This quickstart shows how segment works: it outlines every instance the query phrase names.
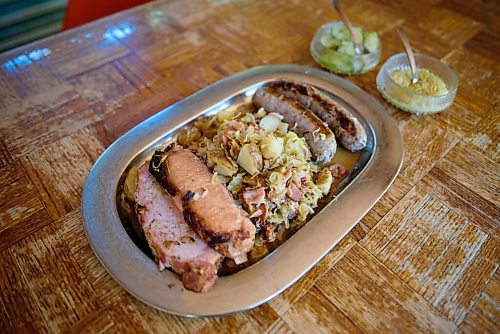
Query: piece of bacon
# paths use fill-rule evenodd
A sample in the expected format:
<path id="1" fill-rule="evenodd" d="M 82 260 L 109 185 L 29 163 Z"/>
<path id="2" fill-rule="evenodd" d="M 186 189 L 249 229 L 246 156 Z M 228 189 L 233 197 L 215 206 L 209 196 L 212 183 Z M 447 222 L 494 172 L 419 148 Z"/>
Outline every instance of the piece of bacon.
<path id="1" fill-rule="evenodd" d="M 348 171 L 345 167 L 338 163 L 334 163 L 334 164 L 328 167 L 328 170 L 333 174 L 331 175 L 335 178 L 343 178 L 347 176 L 348 175 Z"/>
<path id="2" fill-rule="evenodd" d="M 246 205 L 250 207 L 252 205 L 257 205 L 265 202 L 265 189 L 264 187 L 260 187 L 258 188 L 248 188 L 242 191 L 241 194 L 241 198 L 242 200 Z"/>
<path id="3" fill-rule="evenodd" d="M 228 136 L 223 133 L 222 133 L 220 138 L 222 143 L 225 148 L 228 148 L 229 146 L 230 138 L 229 140 Z"/>
<path id="4" fill-rule="evenodd" d="M 287 195 L 293 200 L 297 202 L 302 198 L 303 194 L 303 193 L 297 186 L 294 182 L 291 182 L 287 188 Z"/>
<path id="5" fill-rule="evenodd" d="M 265 187 L 259 187 L 257 188 L 249 188 L 242 191 L 241 190 L 240 197 L 250 214 L 252 214 L 258 210 L 260 210 L 262 214 L 258 217 L 258 221 L 261 227 L 265 223 L 267 216 L 268 211 L 267 206 L 265 203 Z"/>
<path id="6" fill-rule="evenodd" d="M 231 120 L 231 122 L 229 124 L 229 128 L 230 128 L 236 131 L 241 130 L 243 129 L 245 125 L 241 122 L 236 120 Z"/>

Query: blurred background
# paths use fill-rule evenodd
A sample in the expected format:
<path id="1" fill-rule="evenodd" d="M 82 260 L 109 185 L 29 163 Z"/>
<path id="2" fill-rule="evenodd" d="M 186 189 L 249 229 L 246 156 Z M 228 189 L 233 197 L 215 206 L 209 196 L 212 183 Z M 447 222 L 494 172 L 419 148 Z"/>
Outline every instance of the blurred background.
<path id="1" fill-rule="evenodd" d="M 70 29 L 114 13 L 120 11 L 151 1 L 152 0 L 0 0 L 0 52 L 5 51 L 38 39 L 46 37 L 61 31 Z"/>

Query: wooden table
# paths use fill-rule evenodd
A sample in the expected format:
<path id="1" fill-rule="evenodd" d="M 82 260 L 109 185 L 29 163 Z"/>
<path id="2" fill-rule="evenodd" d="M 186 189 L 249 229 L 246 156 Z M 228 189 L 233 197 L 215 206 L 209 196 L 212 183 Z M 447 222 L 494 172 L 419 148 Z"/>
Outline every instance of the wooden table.
<path id="1" fill-rule="evenodd" d="M 381 101 L 397 121 L 405 141 L 405 164 L 395 183 L 369 213 L 312 271 L 277 298 L 251 311 L 223 318 L 189 319 L 164 314 L 134 299 L 110 277 L 95 257 L 84 234 L 80 209 L 82 186 L 93 163 L 108 145 L 136 124 L 169 105 L 228 75 L 262 64 L 289 63 L 316 66 L 309 55 L 309 43 L 315 29 L 327 21 L 338 18 L 327 1 L 280 1 L 174 1 L 152 3 L 0 55 L 0 279 L 0 332 L 213 332 L 217 331 L 256 332 L 498 332 L 500 285 L 498 269 L 499 186 L 500 26 L 500 2 L 461 0 L 381 1 L 369 0 L 345 1 L 344 7 L 354 22 L 379 31 L 384 46 L 381 62 L 403 49 L 393 28 L 403 26 L 416 49 L 443 60 L 455 70 L 461 82 L 458 95 L 451 109 L 435 116 L 417 117 L 397 110 L 384 102 L 375 87 L 376 70 L 361 76 L 348 78 Z"/>

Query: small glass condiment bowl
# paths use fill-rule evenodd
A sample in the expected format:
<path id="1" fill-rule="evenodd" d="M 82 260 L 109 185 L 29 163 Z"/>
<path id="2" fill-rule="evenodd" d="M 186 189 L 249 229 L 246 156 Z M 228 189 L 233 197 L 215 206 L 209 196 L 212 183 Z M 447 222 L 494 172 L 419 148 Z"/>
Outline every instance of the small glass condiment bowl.
<path id="1" fill-rule="evenodd" d="M 377 33 L 378 44 L 380 46 L 373 52 L 356 55 L 349 55 L 340 53 L 333 49 L 325 47 L 320 41 L 320 37 L 325 33 L 332 30 L 336 26 L 343 25 L 343 21 L 334 21 L 323 25 L 315 32 L 315 33 L 310 45 L 310 52 L 313 58 L 319 65 L 328 70 L 335 73 L 351 75 L 366 73 L 376 67 L 380 59 L 381 45 L 381 41 Z M 367 30 L 363 27 L 360 27 L 365 31 Z"/>
<path id="2" fill-rule="evenodd" d="M 442 79 L 447 88 L 448 93 L 444 95 L 434 96 L 420 94 L 406 87 L 403 87 L 398 84 L 390 77 L 390 73 L 396 70 L 410 70 L 408 59 L 406 53 L 401 53 L 392 56 L 386 61 L 380 70 L 376 78 L 377 88 L 384 98 L 400 109 L 420 115 L 436 113 L 442 111 L 450 106 L 453 102 L 457 92 L 458 86 L 458 79 L 455 73 L 445 64 L 439 60 L 429 56 L 417 53 L 414 54 L 417 68 L 427 69 Z"/>

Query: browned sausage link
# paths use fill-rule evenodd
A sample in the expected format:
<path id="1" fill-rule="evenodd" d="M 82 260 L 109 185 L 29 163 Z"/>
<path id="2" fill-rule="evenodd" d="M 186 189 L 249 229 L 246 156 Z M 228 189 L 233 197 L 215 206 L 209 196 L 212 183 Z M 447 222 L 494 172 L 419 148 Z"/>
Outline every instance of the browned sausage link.
<path id="1" fill-rule="evenodd" d="M 283 116 L 283 121 L 287 123 L 292 127 L 295 127 L 295 132 L 304 137 L 311 151 L 313 158 L 320 163 L 326 163 L 330 161 L 335 153 L 336 149 L 336 144 L 335 137 L 331 130 L 313 113 L 298 102 L 279 93 L 275 90 L 267 87 L 262 87 L 256 92 L 253 98 L 253 103 L 258 107 L 262 107 L 269 112 L 276 112 Z"/>
<path id="2" fill-rule="evenodd" d="M 326 122 L 342 145 L 347 149 L 353 151 L 361 150 L 366 146 L 367 138 L 365 130 L 357 119 L 347 110 L 338 104 L 330 98 L 313 87 L 309 85 L 295 82 L 285 81 L 276 81 L 266 84 L 266 86 L 274 89 L 281 94 L 297 101 L 302 105 L 309 109 L 325 122 Z"/>

